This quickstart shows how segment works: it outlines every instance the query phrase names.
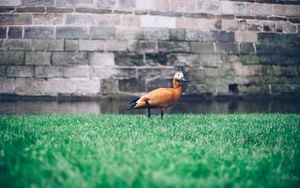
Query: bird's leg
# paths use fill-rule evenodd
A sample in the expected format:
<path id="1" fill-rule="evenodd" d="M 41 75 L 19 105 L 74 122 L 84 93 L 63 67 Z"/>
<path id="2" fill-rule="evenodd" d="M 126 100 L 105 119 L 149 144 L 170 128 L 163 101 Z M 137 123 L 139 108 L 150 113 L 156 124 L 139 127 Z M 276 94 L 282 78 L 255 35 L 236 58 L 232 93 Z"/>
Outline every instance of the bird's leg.
<path id="1" fill-rule="evenodd" d="M 150 111 L 151 107 L 149 103 L 148 102 L 147 100 L 146 103 L 148 111 L 148 115 L 149 119 L 151 116 L 151 112 Z"/>
<path id="2" fill-rule="evenodd" d="M 161 108 L 161 119 L 163 119 L 164 113 L 164 112 Z"/>

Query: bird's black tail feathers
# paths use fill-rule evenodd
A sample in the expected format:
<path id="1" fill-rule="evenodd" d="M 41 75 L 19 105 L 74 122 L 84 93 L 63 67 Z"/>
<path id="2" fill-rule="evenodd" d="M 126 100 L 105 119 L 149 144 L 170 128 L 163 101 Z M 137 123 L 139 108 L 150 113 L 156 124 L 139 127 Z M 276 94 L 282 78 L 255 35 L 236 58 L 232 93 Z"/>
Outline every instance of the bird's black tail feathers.
<path id="1" fill-rule="evenodd" d="M 130 105 L 128 109 L 127 108 L 128 111 L 135 107 L 137 103 L 136 102 L 141 98 L 137 98 L 133 100 L 129 103 Z"/>

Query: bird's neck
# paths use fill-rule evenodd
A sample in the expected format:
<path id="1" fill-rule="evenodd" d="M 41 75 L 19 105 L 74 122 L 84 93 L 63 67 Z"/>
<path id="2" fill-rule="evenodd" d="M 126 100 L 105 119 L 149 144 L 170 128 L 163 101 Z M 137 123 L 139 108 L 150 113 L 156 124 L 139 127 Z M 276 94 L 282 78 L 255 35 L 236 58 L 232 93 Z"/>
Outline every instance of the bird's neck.
<path id="1" fill-rule="evenodd" d="M 181 88 L 181 84 L 180 81 L 173 79 L 173 88 Z"/>

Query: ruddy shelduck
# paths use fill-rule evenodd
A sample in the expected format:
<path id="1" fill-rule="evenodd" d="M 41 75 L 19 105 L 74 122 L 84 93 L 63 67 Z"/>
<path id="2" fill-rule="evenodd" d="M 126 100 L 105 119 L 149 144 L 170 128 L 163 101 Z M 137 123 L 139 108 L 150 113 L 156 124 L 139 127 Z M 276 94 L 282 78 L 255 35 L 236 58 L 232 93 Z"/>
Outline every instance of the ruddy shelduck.
<path id="1" fill-rule="evenodd" d="M 130 105 L 128 109 L 128 110 L 135 109 L 140 109 L 147 108 L 148 110 L 148 117 L 152 116 L 151 115 L 150 109 L 153 108 L 159 108 L 161 111 L 161 118 L 163 118 L 164 112 L 164 110 L 172 105 L 177 101 L 178 101 L 181 96 L 182 92 L 182 88 L 181 81 L 185 81 L 184 76 L 182 72 L 176 72 L 173 78 L 173 88 L 159 88 L 152 91 L 146 94 L 141 97 L 134 100 L 129 103 Z"/>

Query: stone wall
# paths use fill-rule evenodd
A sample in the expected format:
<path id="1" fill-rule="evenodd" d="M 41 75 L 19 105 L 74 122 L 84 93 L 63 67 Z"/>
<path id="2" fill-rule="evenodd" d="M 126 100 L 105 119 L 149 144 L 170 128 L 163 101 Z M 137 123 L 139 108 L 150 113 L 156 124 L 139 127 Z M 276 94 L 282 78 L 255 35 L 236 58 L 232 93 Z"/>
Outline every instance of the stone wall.
<path id="1" fill-rule="evenodd" d="M 184 94 L 197 96 L 202 95 L 229 95 L 233 94 L 246 95 L 258 94 L 263 95 L 294 94 L 299 95 L 300 91 L 300 1 L 296 0 L 8 0 L 0 0 L 0 93 L 30 96 L 93 96 L 116 95 L 137 95 L 157 87 L 169 87 L 172 76 L 176 70 L 182 70 L 189 81 L 185 85 Z"/>

